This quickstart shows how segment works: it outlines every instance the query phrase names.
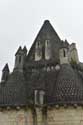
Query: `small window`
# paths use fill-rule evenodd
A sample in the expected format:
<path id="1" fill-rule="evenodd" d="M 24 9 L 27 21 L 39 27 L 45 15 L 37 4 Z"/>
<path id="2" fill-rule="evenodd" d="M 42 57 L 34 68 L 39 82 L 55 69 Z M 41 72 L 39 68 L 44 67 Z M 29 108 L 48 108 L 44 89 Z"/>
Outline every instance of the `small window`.
<path id="1" fill-rule="evenodd" d="M 49 42 L 49 40 L 46 40 L 46 46 L 48 46 Z"/>
<path id="2" fill-rule="evenodd" d="M 66 53 L 64 49 L 63 52 L 64 57 L 66 57 Z"/>
<path id="3" fill-rule="evenodd" d="M 38 41 L 38 48 L 40 44 Z"/>
<path id="4" fill-rule="evenodd" d="M 39 48 L 40 46 L 40 42 L 39 40 L 36 44 L 36 48 Z"/>

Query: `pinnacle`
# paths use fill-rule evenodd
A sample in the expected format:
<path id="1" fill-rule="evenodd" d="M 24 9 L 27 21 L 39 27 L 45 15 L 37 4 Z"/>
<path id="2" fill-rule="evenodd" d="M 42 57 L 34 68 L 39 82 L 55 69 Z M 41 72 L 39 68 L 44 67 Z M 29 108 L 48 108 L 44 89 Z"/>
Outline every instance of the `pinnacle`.
<path id="1" fill-rule="evenodd" d="M 49 20 L 45 20 L 44 23 L 50 23 L 50 21 Z"/>
<path id="2" fill-rule="evenodd" d="M 8 62 L 4 67 L 2 71 L 8 71 L 9 73 L 9 69 Z"/>

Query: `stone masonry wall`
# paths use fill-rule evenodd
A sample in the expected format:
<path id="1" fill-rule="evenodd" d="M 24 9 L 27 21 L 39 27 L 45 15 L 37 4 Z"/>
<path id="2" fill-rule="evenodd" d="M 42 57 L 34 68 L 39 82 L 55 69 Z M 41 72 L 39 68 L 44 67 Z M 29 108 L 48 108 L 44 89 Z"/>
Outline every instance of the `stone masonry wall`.
<path id="1" fill-rule="evenodd" d="M 0 125 L 33 125 L 33 121 L 32 117 L 33 119 L 32 115 L 31 110 L 28 110 L 27 112 L 23 110 L 15 111 L 17 110 L 11 110 L 7 111 L 6 109 L 6 111 L 4 110 L 0 112 Z"/>
<path id="2" fill-rule="evenodd" d="M 69 108 L 64 109 L 66 108 L 55 109 L 57 108 L 52 108 L 49 110 L 48 111 L 47 122 L 48 120 L 48 125 L 83 125 L 83 108 L 81 107 L 76 108 L 72 107 L 67 107 Z"/>
<path id="3" fill-rule="evenodd" d="M 35 123 L 33 120 L 33 114 L 31 110 L 30 109 L 24 110 L 22 109 L 18 111 L 16 110 L 8 110 L 10 111 L 6 110 L 0 111 L 0 125 L 83 125 L 83 108 L 81 107 L 73 108 L 75 107 L 69 107 L 67 108 L 61 107 L 58 109 L 57 109 L 54 107 L 50 108 L 48 108 L 47 115 L 47 117 L 45 117 L 42 116 L 42 110 L 40 109 L 36 109 L 36 115 L 37 115 Z M 48 119 L 46 120 L 45 118 L 46 118 Z"/>

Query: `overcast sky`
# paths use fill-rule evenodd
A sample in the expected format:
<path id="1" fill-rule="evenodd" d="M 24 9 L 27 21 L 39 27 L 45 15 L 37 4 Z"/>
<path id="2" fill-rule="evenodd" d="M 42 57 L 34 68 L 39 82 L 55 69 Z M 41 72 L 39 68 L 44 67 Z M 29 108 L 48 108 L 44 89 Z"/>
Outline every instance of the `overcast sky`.
<path id="1" fill-rule="evenodd" d="M 46 19 L 50 20 L 51 24 L 52 24 L 62 40 L 66 39 L 70 42 L 68 43 L 75 42 L 77 45 L 80 61 L 83 61 L 83 0 L 0 0 L 0 73 L 5 63 L 7 63 L 8 61 L 11 72 L 14 65 L 14 56 L 16 51 L 21 44 L 22 46 L 26 45 L 28 49 L 28 51 L 43 23 Z"/>

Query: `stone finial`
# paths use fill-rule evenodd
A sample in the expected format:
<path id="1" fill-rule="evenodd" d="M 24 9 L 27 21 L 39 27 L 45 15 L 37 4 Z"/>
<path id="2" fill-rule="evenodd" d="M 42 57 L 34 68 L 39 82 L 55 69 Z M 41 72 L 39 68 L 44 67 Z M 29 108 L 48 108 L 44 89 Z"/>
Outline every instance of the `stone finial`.
<path id="1" fill-rule="evenodd" d="M 59 105 L 55 105 L 55 108 L 58 109 L 60 108 Z"/>
<path id="2" fill-rule="evenodd" d="M 7 71 L 9 72 L 9 67 L 7 62 L 2 71 L 2 72 Z"/>
<path id="3" fill-rule="evenodd" d="M 7 110 L 10 110 L 11 109 L 10 106 L 7 106 Z"/>
<path id="4" fill-rule="evenodd" d="M 44 23 L 50 23 L 50 21 L 49 20 L 45 20 Z"/>
<path id="5" fill-rule="evenodd" d="M 17 106 L 16 109 L 19 110 L 20 110 L 20 106 Z"/>
<path id="6" fill-rule="evenodd" d="M 27 50 L 26 46 L 24 46 L 23 51 L 26 55 L 27 54 Z"/>
<path id="7" fill-rule="evenodd" d="M 64 108 L 67 108 L 68 107 L 67 104 L 64 104 Z"/>
<path id="8" fill-rule="evenodd" d="M 79 106 L 76 104 L 74 104 L 74 108 L 77 108 Z"/>

